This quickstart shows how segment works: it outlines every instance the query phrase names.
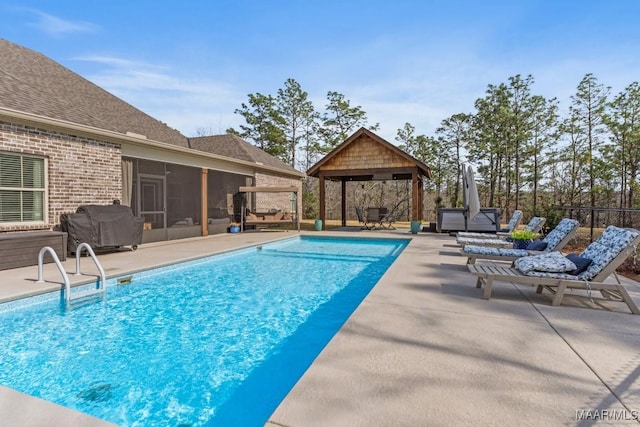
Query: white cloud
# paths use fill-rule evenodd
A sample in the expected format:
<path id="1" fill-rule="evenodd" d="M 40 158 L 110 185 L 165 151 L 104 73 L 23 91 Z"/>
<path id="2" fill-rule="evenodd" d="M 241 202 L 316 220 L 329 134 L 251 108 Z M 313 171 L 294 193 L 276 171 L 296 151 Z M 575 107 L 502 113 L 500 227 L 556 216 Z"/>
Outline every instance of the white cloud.
<path id="1" fill-rule="evenodd" d="M 440 51 L 438 55 L 397 50 L 392 53 L 378 51 L 378 61 L 366 61 L 369 71 L 346 83 L 334 78 L 336 86 L 329 88 L 344 94 L 351 102 L 352 106 L 360 105 L 367 113 L 369 124 L 380 123 L 379 135 L 394 144 L 397 129 L 403 128 L 406 122 L 415 126 L 417 134 L 433 135 L 440 122 L 456 113 L 472 113 L 476 99 L 484 94 L 486 84 L 492 81 L 495 70 L 485 67 L 482 61 L 474 60 L 472 53 L 454 50 L 450 53 Z M 343 68 L 351 66 L 357 69 L 353 64 L 348 65 L 342 64 Z M 327 84 L 320 75 L 317 80 Z"/>
<path id="2" fill-rule="evenodd" d="M 72 22 L 74 21 L 65 20 L 47 13 L 36 10 L 30 9 L 28 10 L 34 14 L 37 20 L 28 24 L 29 26 L 34 27 L 50 35 L 55 36 L 77 33 L 93 33 L 97 32 L 99 28 L 94 24 L 82 21 Z"/>
<path id="3" fill-rule="evenodd" d="M 75 59 L 100 66 L 83 74 L 89 79 L 140 109 L 188 135 L 194 135 L 199 128 L 215 129 L 218 133 L 243 123 L 242 117 L 233 113 L 247 98 L 247 94 L 258 92 L 275 94 L 289 76 L 294 78 L 309 95 L 317 110 L 324 111 L 327 91 L 340 91 L 354 106 L 359 105 L 367 113 L 369 124 L 380 123 L 379 135 L 395 144 L 396 131 L 408 122 L 415 126 L 417 134 L 433 135 L 441 121 L 456 113 L 474 113 L 474 101 L 485 95 L 488 84 L 507 83 L 510 76 L 532 74 L 535 80 L 531 93 L 549 98 L 557 97 L 562 111 L 566 108 L 581 78 L 591 71 L 602 84 L 613 86 L 612 95 L 632 82 L 638 66 L 631 57 L 602 56 L 599 61 L 581 56 L 546 58 L 544 52 L 521 50 L 517 56 L 483 57 L 481 47 L 452 40 L 435 47 L 389 41 L 376 40 L 356 54 L 352 52 L 334 52 L 330 55 L 316 55 L 308 62 L 285 62 L 276 66 L 259 63 L 235 66 L 236 72 L 232 74 L 230 64 L 203 64 L 201 55 L 195 66 L 182 58 L 174 66 L 153 64 L 109 56 L 87 56 Z M 220 75 L 221 79 L 210 77 L 213 70 Z"/>
<path id="4" fill-rule="evenodd" d="M 229 127 L 237 127 L 243 121 L 234 112 L 246 98 L 246 94 L 225 83 L 196 77 L 192 75 L 184 76 L 174 72 L 171 67 L 152 64 L 115 57 L 94 55 L 74 58 L 76 60 L 101 65 L 99 71 L 86 73 L 84 77 L 148 114 L 189 136 L 194 136 L 199 129 L 210 129 L 217 133 L 223 133 Z"/>

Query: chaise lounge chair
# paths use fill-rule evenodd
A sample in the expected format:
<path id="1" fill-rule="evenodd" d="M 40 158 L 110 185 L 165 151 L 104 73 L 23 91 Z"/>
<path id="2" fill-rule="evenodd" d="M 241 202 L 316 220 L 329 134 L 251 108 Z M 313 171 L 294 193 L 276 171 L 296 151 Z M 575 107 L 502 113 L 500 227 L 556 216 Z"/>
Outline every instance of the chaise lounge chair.
<path id="1" fill-rule="evenodd" d="M 492 247 L 472 245 L 466 245 L 461 249 L 460 255 L 468 257 L 467 264 L 474 264 L 476 260 L 513 261 L 522 257 L 555 251 L 559 251 L 574 237 L 579 227 L 578 220 L 565 218 L 561 220 L 555 228 L 551 231 L 541 240 L 532 242 L 531 249 L 520 249 Z"/>
<path id="2" fill-rule="evenodd" d="M 484 285 L 483 299 L 490 299 L 494 281 L 510 282 L 514 284 L 537 285 L 537 293 L 547 290 L 554 294 L 552 306 L 560 305 L 567 289 L 587 291 L 585 296 L 593 300 L 593 291 L 601 292 L 600 300 L 625 302 L 633 314 L 640 314 L 640 310 L 618 279 L 615 271 L 631 253 L 635 254 L 636 248 L 640 240 L 640 231 L 632 229 L 624 229 L 609 225 L 599 238 L 593 242 L 577 257 L 564 256 L 559 252 L 553 252 L 541 255 L 525 257 L 516 260 L 514 268 L 497 267 L 491 264 L 468 264 L 471 273 L 478 277 L 476 286 L 480 288 Z M 615 277 L 617 283 L 603 283 L 612 273 Z"/>
<path id="3" fill-rule="evenodd" d="M 522 210 L 515 210 L 513 213 L 511 218 L 505 228 L 500 229 L 498 233 L 489 233 L 467 232 L 458 232 L 456 237 L 475 238 L 499 238 L 501 234 L 509 234 L 519 226 L 521 222 L 522 218 Z"/>
<path id="4" fill-rule="evenodd" d="M 471 245 L 481 246 L 504 247 L 512 246 L 512 242 L 508 238 L 504 239 L 496 238 L 483 238 L 461 237 L 456 237 L 456 243 L 462 246 Z M 532 231 L 535 233 L 539 233 L 546 220 L 544 217 L 533 217 L 530 221 L 524 228 Z"/>

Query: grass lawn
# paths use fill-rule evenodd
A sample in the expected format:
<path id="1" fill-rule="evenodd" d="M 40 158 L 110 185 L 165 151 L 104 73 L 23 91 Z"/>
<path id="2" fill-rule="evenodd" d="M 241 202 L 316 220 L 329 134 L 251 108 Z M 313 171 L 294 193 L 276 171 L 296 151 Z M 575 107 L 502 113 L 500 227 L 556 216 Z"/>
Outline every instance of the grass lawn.
<path id="1" fill-rule="evenodd" d="M 296 230 L 295 226 L 287 225 L 273 225 L 262 228 L 262 231 L 279 231 Z M 300 229 L 307 231 L 315 231 L 315 220 L 311 219 L 301 220 Z M 336 229 L 342 227 L 341 220 L 328 220 L 325 224 L 325 229 L 328 230 Z M 396 229 L 410 229 L 410 222 L 394 222 L 393 225 Z M 347 227 L 359 227 L 363 224 L 356 221 L 347 221 Z"/>

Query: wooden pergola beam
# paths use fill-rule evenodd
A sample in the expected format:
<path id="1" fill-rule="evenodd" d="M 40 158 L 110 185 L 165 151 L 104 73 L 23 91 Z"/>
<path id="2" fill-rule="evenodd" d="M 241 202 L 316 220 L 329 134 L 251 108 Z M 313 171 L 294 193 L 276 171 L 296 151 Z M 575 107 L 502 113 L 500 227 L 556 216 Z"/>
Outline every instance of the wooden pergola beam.
<path id="1" fill-rule="evenodd" d="M 239 192 L 291 192 L 298 193 L 299 189 L 295 186 L 283 187 L 260 187 L 244 186 L 239 187 Z"/>

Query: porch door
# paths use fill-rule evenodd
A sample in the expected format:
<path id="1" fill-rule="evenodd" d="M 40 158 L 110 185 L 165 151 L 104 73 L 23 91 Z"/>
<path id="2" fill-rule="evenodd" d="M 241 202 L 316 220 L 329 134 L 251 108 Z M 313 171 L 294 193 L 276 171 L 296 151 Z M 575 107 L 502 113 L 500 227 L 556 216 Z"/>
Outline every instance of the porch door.
<path id="1" fill-rule="evenodd" d="M 145 218 L 145 230 L 153 230 L 166 229 L 166 180 L 165 176 L 159 175 L 143 174 L 139 174 L 138 185 L 138 193 L 140 196 L 138 199 L 138 212 Z"/>

